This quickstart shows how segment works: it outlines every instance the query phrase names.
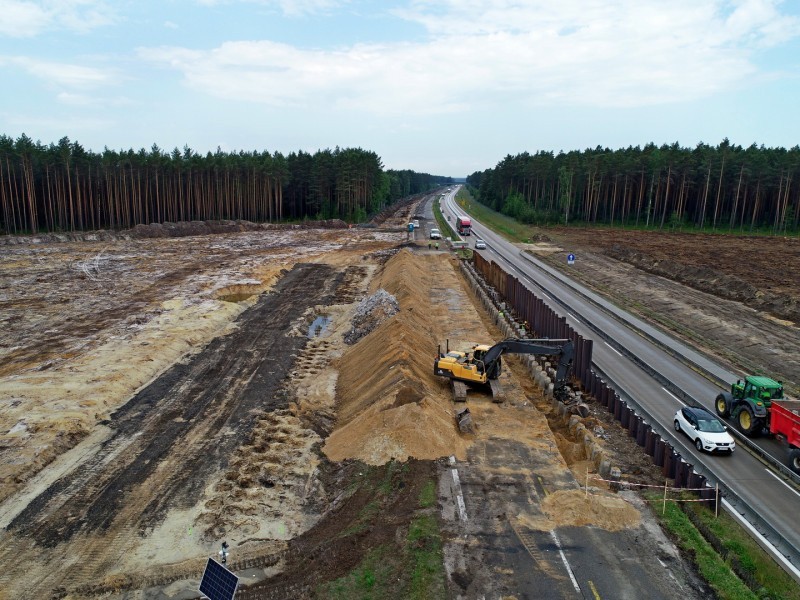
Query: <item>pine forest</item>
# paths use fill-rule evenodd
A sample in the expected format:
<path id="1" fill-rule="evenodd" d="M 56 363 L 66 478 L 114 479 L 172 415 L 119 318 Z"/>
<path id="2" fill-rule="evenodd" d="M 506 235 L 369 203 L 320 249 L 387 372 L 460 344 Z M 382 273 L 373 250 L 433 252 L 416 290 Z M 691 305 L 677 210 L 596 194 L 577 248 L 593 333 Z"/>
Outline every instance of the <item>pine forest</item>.
<path id="1" fill-rule="evenodd" d="M 91 152 L 65 137 L 56 144 L 44 145 L 22 134 L 17 140 L 0 135 L 0 233 L 11 234 L 105 229 L 127 229 L 139 224 L 203 220 L 246 220 L 256 222 L 338 218 L 358 223 L 394 201 L 453 180 L 407 170 L 384 170 L 380 157 L 373 152 L 357 148 L 319 150 L 313 154 L 301 151 L 285 155 L 263 151 L 228 153 L 219 150 L 202 156 L 187 147 L 167 153 L 155 145 L 149 150 Z"/>
<path id="2" fill-rule="evenodd" d="M 600 147 L 555 155 L 551 152 L 524 153 L 505 157 L 494 168 L 471 174 L 466 181 L 482 203 L 526 223 L 544 224 L 599 223 L 615 226 L 666 229 L 694 229 L 724 232 L 756 232 L 780 235 L 800 233 L 800 146 L 788 150 L 752 145 L 746 148 L 732 144 L 726 139 L 715 147 L 700 143 L 693 149 L 680 147 L 677 143 L 658 147 L 653 144 L 616 150 Z"/>

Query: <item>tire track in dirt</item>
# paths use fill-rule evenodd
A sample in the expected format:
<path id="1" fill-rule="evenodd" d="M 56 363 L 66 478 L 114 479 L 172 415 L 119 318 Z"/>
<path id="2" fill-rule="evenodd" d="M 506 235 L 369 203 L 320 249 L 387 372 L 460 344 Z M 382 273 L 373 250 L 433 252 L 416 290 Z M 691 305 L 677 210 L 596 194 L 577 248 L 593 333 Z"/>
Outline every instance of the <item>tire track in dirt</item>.
<path id="1" fill-rule="evenodd" d="M 288 397 L 279 393 L 287 371 L 308 340 L 292 328 L 310 307 L 330 301 L 343 276 L 326 265 L 305 264 L 297 266 L 280 280 L 273 293 L 264 296 L 239 318 L 237 331 L 213 341 L 202 351 L 170 369 L 113 414 L 110 425 L 115 431 L 98 455 L 48 488 L 10 522 L 0 554 L 6 564 L 26 565 L 28 553 L 15 544 L 21 537 L 49 550 L 55 569 L 27 578 L 9 569 L 0 586 L 20 585 L 22 597 L 38 597 L 62 585 L 71 588 L 104 573 L 119 559 L 119 553 L 160 521 L 168 509 L 191 506 L 211 475 L 226 467 L 229 454 L 249 435 L 260 413 L 286 408 Z M 30 561 L 43 551 L 32 547 Z"/>

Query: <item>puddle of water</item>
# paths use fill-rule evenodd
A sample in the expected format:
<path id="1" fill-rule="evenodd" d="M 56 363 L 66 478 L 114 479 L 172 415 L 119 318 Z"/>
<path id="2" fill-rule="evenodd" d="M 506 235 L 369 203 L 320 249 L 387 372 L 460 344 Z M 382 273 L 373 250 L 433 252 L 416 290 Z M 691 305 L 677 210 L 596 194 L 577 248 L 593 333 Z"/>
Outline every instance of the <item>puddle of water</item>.
<path id="1" fill-rule="evenodd" d="M 237 303 L 245 301 L 251 298 L 255 294 L 249 293 L 240 293 L 234 294 L 223 295 L 218 298 L 223 301 Z"/>
<path id="2" fill-rule="evenodd" d="M 314 320 L 309 327 L 307 337 L 312 338 L 316 337 L 320 337 L 332 320 L 326 316 L 317 316 Z"/>

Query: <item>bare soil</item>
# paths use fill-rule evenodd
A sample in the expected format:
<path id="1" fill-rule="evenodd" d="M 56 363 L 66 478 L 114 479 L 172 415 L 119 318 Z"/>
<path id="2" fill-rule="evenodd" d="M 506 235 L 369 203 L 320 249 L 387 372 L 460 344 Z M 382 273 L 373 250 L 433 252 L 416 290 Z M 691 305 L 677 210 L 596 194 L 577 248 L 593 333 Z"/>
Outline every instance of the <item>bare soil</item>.
<path id="1" fill-rule="evenodd" d="M 412 519 L 441 510 L 420 505 L 420 493 L 445 470 L 449 457 L 472 464 L 481 486 L 501 503 L 504 486 L 515 477 L 530 478 L 529 459 L 553 493 L 536 509 L 526 506 L 505 518 L 518 531 L 569 525 L 632 531 L 642 546 L 631 553 L 647 554 L 653 542 L 644 532 L 647 509 L 598 487 L 596 504 L 583 504 L 574 486 L 594 468 L 526 375 L 515 364 L 502 375 L 508 401 L 501 407 L 478 395 L 469 401 L 478 429 L 472 436 L 458 433 L 449 389 L 431 373 L 437 344 L 448 338 L 455 348 L 498 338 L 499 330 L 475 305 L 451 255 L 408 244 L 403 229 L 416 205 L 408 205 L 376 229 L 276 229 L 171 237 L 102 236 L 94 241 L 49 239 L 6 245 L 0 258 L 0 554 L 6 567 L 0 574 L 0 598 L 105 597 L 192 598 L 207 556 L 215 555 L 223 538 L 232 546 L 230 565 L 244 580 L 237 598 L 325 597 L 328 585 L 348 575 L 368 556 L 381 556 L 400 581 L 387 597 L 408 597 L 410 568 L 404 542 Z M 552 241 L 579 253 L 580 272 L 588 279 L 635 281 L 618 296 L 633 305 L 653 301 L 637 294 L 651 275 L 605 254 L 602 247 L 552 233 Z M 594 409 L 584 424 L 604 440 L 613 462 L 636 480 L 660 479 L 639 448 L 609 417 Z M 496 582 L 508 575 L 483 563 L 478 547 L 458 552 L 476 568 L 469 574 L 455 567 L 441 584 L 442 597 L 505 589 Z M 358 301 L 382 289 L 395 296 L 401 309 L 351 346 L 345 342 Z M 771 323 L 783 340 L 795 327 L 783 316 L 730 299 L 736 324 L 748 310 L 753 327 Z M 662 303 L 683 303 L 692 290 L 659 277 Z M 518 462 L 489 465 L 493 450 L 515 453 Z M 449 557 L 459 539 L 453 524 L 443 527 Z M 530 246 L 540 253 L 558 255 L 552 243 Z M 700 296 L 689 313 L 702 322 Z M 771 284 L 791 295 L 791 281 Z M 753 360 L 770 362 L 754 347 Z"/>
<path id="2" fill-rule="evenodd" d="M 536 242 L 523 246 L 627 309 L 673 332 L 743 374 L 764 374 L 783 381 L 789 391 L 796 395 L 800 389 L 800 239 L 787 237 L 741 236 L 632 231 L 599 228 L 562 227 L 543 229 Z M 566 253 L 576 254 L 575 264 L 567 268 Z"/>

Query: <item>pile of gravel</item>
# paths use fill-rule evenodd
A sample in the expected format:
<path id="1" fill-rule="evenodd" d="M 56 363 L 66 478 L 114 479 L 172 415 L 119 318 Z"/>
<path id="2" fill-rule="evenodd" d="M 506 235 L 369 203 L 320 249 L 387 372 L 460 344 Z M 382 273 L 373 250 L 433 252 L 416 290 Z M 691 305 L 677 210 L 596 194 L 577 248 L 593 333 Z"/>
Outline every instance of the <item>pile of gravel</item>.
<path id="1" fill-rule="evenodd" d="M 351 323 L 351 330 L 344 337 L 345 343 L 352 345 L 367 335 L 385 320 L 399 312 L 399 305 L 395 297 L 383 289 L 379 289 L 376 293 L 363 299 L 356 308 L 355 314 Z"/>

